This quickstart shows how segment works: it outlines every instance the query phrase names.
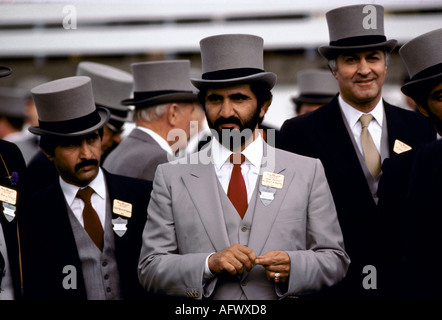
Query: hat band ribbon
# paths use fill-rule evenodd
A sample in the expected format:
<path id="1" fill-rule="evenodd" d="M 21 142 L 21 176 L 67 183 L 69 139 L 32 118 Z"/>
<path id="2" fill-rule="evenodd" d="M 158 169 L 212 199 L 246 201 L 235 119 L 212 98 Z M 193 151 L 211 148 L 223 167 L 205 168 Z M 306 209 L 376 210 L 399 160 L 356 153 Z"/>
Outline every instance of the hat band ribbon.
<path id="1" fill-rule="evenodd" d="M 67 134 L 81 131 L 86 130 L 100 123 L 101 119 L 97 111 L 96 110 L 91 113 L 81 117 L 73 119 L 60 121 L 55 121 L 51 122 L 39 120 L 39 128 L 45 130 L 54 132 L 59 133 Z"/>
<path id="2" fill-rule="evenodd" d="M 419 72 L 413 76 L 410 80 L 411 81 L 419 80 L 425 78 L 442 73 L 442 63 L 440 63 L 433 66 L 427 68 Z"/>
<path id="3" fill-rule="evenodd" d="M 160 90 L 158 91 L 143 92 L 137 91 L 139 92 L 134 92 L 134 103 L 137 103 L 139 100 L 140 102 L 143 100 L 149 99 L 154 97 L 167 94 L 180 93 L 192 93 L 192 91 L 169 90 Z"/>
<path id="4" fill-rule="evenodd" d="M 228 69 L 209 72 L 205 73 L 202 75 L 202 79 L 207 80 L 225 80 L 237 78 L 244 77 L 264 72 L 264 70 L 256 68 L 235 68 L 233 69 Z"/>
<path id="5" fill-rule="evenodd" d="M 126 118 L 128 114 L 128 110 L 121 110 L 110 107 L 109 107 L 99 104 L 95 103 L 97 104 L 95 104 L 97 108 L 105 108 L 109 110 L 111 114 L 112 115 L 117 116 L 122 118 Z"/>
<path id="6" fill-rule="evenodd" d="M 367 36 L 363 36 L 351 37 L 338 40 L 330 42 L 330 46 L 360 46 L 374 44 L 381 43 L 386 41 L 386 37 L 381 35 L 371 35 Z"/>

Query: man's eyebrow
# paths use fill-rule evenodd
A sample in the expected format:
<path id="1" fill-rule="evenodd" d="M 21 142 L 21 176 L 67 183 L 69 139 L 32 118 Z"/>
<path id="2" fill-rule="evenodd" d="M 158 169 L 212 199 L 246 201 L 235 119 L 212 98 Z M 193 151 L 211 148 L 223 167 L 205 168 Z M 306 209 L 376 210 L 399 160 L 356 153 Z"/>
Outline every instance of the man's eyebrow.
<path id="1" fill-rule="evenodd" d="M 207 98 L 221 98 L 222 96 L 216 93 L 211 93 L 207 95 Z"/>
<path id="2" fill-rule="evenodd" d="M 436 97 L 441 94 L 442 94 L 442 89 L 439 89 L 431 93 L 431 97 Z"/>
<path id="3" fill-rule="evenodd" d="M 234 93 L 229 96 L 230 98 L 239 99 L 247 99 L 251 98 L 247 95 L 240 93 Z"/>

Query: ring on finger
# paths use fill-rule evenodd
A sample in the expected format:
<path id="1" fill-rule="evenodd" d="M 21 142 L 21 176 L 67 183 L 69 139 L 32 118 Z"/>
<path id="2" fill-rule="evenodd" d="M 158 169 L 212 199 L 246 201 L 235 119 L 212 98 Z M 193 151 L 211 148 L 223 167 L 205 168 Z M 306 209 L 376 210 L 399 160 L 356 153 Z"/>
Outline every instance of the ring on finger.
<path id="1" fill-rule="evenodd" d="M 275 278 L 273 279 L 277 280 L 280 280 L 280 273 L 278 272 L 276 273 L 275 274 Z"/>

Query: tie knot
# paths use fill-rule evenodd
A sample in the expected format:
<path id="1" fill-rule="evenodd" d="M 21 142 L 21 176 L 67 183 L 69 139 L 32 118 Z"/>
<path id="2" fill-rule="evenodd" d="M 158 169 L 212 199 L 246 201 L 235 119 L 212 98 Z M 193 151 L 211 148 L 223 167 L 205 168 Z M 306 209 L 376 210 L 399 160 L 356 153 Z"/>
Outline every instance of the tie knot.
<path id="1" fill-rule="evenodd" d="M 241 153 L 232 153 L 230 156 L 230 162 L 234 164 L 234 165 L 239 164 L 239 165 L 243 163 L 245 160 L 245 156 Z"/>
<path id="2" fill-rule="evenodd" d="M 77 195 L 78 198 L 82 199 L 85 203 L 89 203 L 91 200 L 91 196 L 94 191 L 91 187 L 87 186 L 89 187 L 87 187 L 83 189 L 78 190 Z"/>
<path id="3" fill-rule="evenodd" d="M 360 117 L 360 121 L 361 123 L 363 128 L 368 126 L 371 121 L 373 118 L 374 117 L 370 114 L 364 114 Z"/>

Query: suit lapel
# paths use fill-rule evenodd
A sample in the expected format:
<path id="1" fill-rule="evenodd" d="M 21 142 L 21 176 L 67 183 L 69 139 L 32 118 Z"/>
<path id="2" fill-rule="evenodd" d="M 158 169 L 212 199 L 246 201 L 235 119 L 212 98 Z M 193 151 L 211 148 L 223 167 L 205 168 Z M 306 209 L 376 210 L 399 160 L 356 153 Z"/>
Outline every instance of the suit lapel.
<path id="1" fill-rule="evenodd" d="M 262 173 L 270 170 L 266 170 L 263 166 L 257 181 L 257 194 L 251 231 L 249 241 L 249 247 L 254 251 L 257 256 L 263 253 L 262 250 L 273 226 L 274 221 L 278 214 L 280 208 L 286 195 L 288 188 L 292 181 L 295 174 L 293 170 L 290 170 L 284 166 L 280 166 L 280 162 L 276 161 L 276 150 L 272 147 L 264 143 L 264 158 L 269 159 L 273 154 L 274 168 L 271 172 L 284 175 L 284 181 L 282 189 L 276 189 L 272 202 L 266 206 L 263 203 L 260 198 L 260 187 L 262 184 Z"/>
<path id="2" fill-rule="evenodd" d="M 219 183 L 214 171 L 213 166 L 204 164 L 193 165 L 191 172 L 187 175 L 183 175 L 182 179 L 194 204 L 202 222 L 215 249 L 219 251 L 231 245 L 230 243 L 225 225 L 226 225 L 221 202 L 218 196 L 218 185 Z"/>

